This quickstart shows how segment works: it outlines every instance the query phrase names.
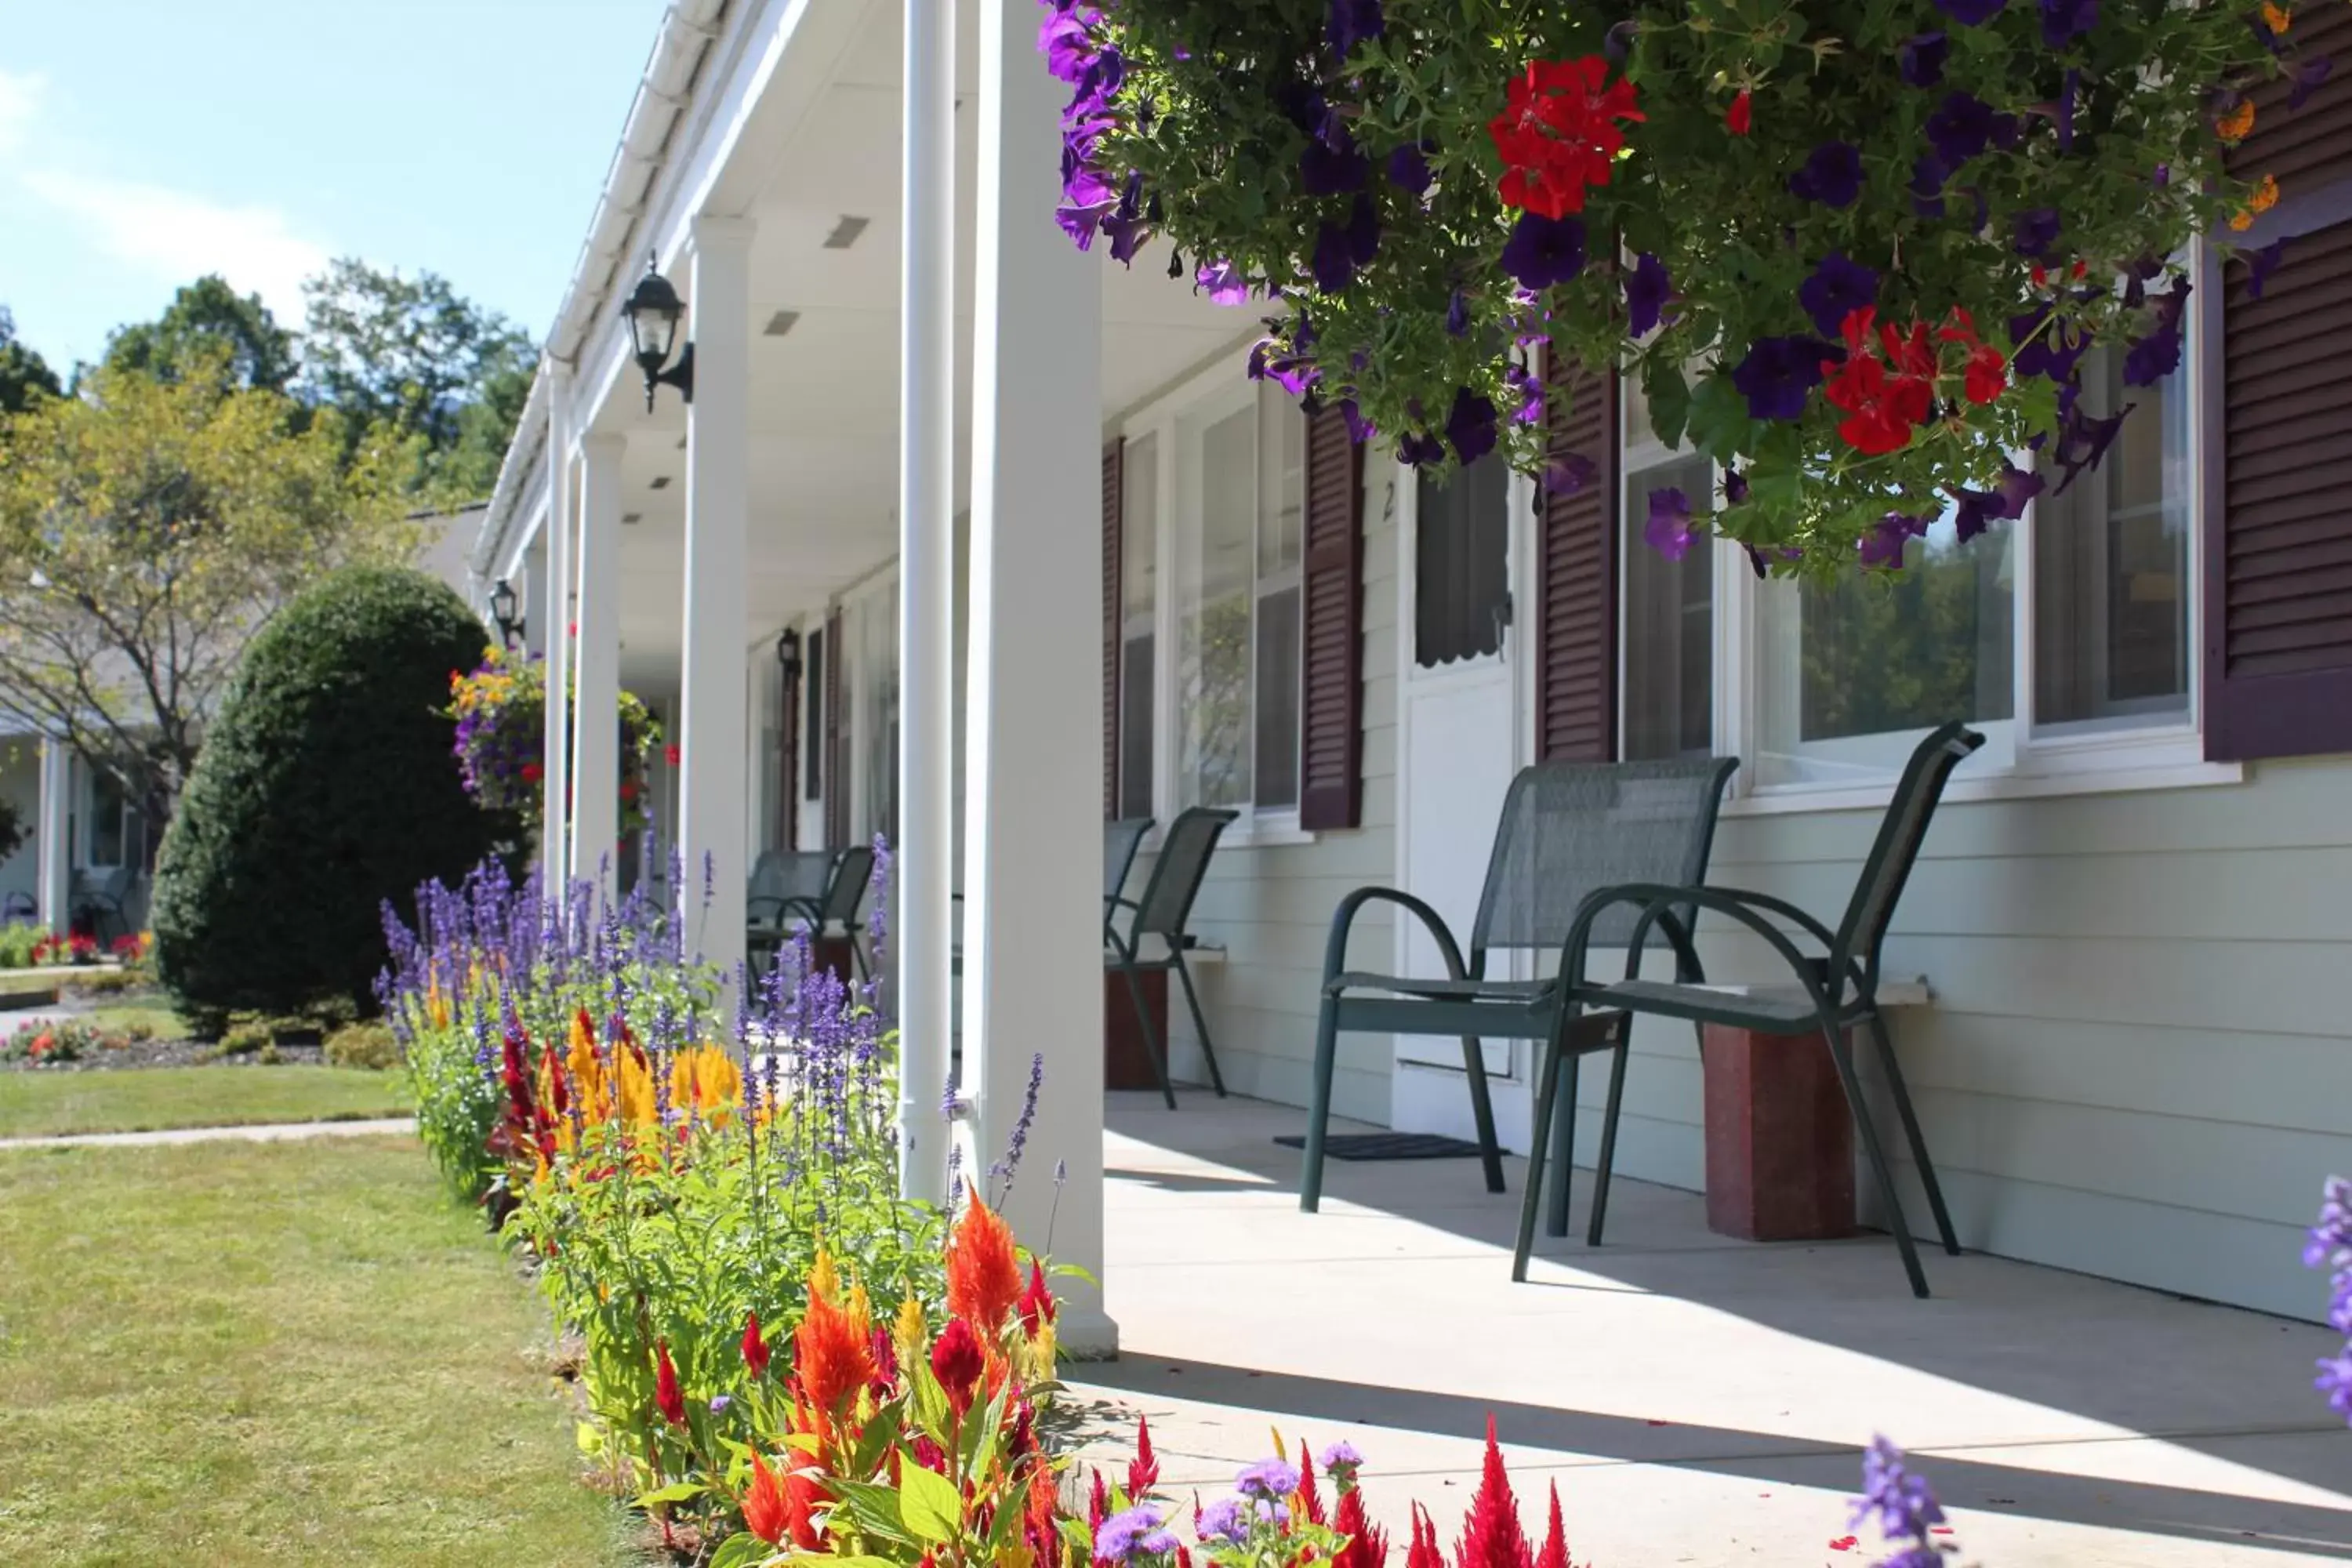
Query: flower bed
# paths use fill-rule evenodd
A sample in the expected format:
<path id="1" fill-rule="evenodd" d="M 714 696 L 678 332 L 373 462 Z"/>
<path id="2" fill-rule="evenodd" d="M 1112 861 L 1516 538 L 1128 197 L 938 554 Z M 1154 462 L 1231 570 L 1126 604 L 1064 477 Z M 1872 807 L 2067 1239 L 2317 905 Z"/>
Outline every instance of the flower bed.
<path id="1" fill-rule="evenodd" d="M 123 1052 L 153 1037 L 152 1026 L 136 1022 L 120 1029 L 110 1029 L 84 1020 L 68 1018 L 28 1021 L 0 1040 L 0 1065 L 42 1068 L 92 1061 L 109 1053 Z"/>
<path id="2" fill-rule="evenodd" d="M 2280 197 L 2276 180 L 2238 178 L 2225 156 L 2253 128 L 2255 84 L 2292 76 L 2291 113 L 2330 65 L 2296 50 L 2294 5 L 2127 5 L 2088 0 L 1701 0 L 1520 7 L 1350 0 L 1275 6 L 1248 0 L 1049 0 L 1040 48 L 1073 92 L 1063 119 L 1064 228 L 1127 262 L 1156 234 L 1174 242 L 1171 268 L 1222 302 L 1271 308 L 1252 370 L 1339 412 L 1360 441 L 1376 433 L 1408 463 L 1472 462 L 1493 451 L 1558 489 L 1591 483 L 1597 454 L 1566 447 L 1567 429 L 1613 430 L 1568 405 L 1607 395 L 1610 372 L 1639 383 L 1660 439 L 1686 441 L 1718 465 L 1720 495 L 1654 494 L 1649 540 L 1675 556 L 1709 531 L 1748 544 L 1759 573 L 1901 565 L 1904 543 L 1957 508 L 1962 537 L 2098 461 L 2122 421 L 2080 401 L 2085 356 L 2113 347 L 2129 385 L 2149 386 L 2179 362 L 2193 238 L 2215 236 L 2258 293 L 2281 248 L 2239 251 L 2229 242 Z M 1548 379 L 1532 352 L 1546 343 L 1561 362 Z"/>

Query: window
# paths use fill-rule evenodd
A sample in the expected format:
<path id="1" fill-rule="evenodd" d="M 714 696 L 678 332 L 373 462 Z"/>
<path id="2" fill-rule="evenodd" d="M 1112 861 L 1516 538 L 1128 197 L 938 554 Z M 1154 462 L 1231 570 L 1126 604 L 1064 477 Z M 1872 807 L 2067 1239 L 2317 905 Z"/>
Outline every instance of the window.
<path id="1" fill-rule="evenodd" d="M 1118 723 L 1120 816 L 1161 815 L 1198 805 L 1266 813 L 1294 811 L 1299 802 L 1305 417 L 1294 402 L 1271 385 L 1235 385 L 1233 372 L 1222 369 L 1201 390 L 1130 426 L 1121 477 L 1121 661 Z"/>
<path id="2" fill-rule="evenodd" d="M 1500 651 L 1509 616 L 1509 468 L 1491 456 L 1465 468 L 1418 474 L 1415 513 L 1414 660 L 1419 667 L 1431 669 L 1454 661 L 1490 657 Z"/>
<path id="3" fill-rule="evenodd" d="M 1121 640 L 1118 755 L 1119 816 L 1140 818 L 1153 815 L 1154 779 L 1155 666 L 1159 476 L 1157 437 L 1148 434 L 1128 444 L 1121 471 L 1122 498 L 1120 518 Z"/>
<path id="4" fill-rule="evenodd" d="M 93 770 L 89 776 L 90 814 L 88 837 L 85 847 L 85 864 L 93 868 L 113 869 L 126 864 L 126 851 L 135 830 L 134 813 L 119 781 L 109 773 Z"/>
<path id="5" fill-rule="evenodd" d="M 861 703 L 866 836 L 878 833 L 896 843 L 899 746 L 898 600 L 895 584 L 866 597 L 856 612 L 861 626 L 862 649 L 858 665 L 864 689 Z"/>
<path id="6" fill-rule="evenodd" d="M 1670 561 L 1646 543 L 1643 534 L 1652 491 L 1677 488 L 1697 507 L 1715 492 L 1714 467 L 1706 458 L 1657 440 L 1639 386 L 1628 384 L 1625 395 L 1625 442 L 1622 536 L 1618 552 L 1622 564 L 1622 645 L 1623 649 L 1621 756 L 1631 761 L 1707 754 L 1712 742 L 1714 552 L 1694 546 L 1679 562 Z"/>
<path id="7" fill-rule="evenodd" d="M 1696 548 L 1672 563 L 1642 541 L 1650 491 L 1676 486 L 1697 502 L 1715 488 L 1709 463 L 1656 442 L 1638 392 L 1628 392 L 1623 463 L 1621 747 L 1629 759 L 1714 750 L 1713 695 L 1719 678 L 1742 692 L 1743 788 L 1768 790 L 1881 783 L 1895 775 L 1921 732 L 1957 718 L 1986 731 L 1989 743 L 1967 767 L 1977 772 L 2011 768 L 2027 752 L 2050 757 L 2119 737 L 2160 746 L 2189 725 L 2193 657 L 2194 425 L 2186 368 L 2148 387 L 2126 387 L 2110 356 L 2085 362 L 2084 404 L 2091 415 L 2126 414 L 2105 461 L 2059 494 L 2055 479 L 2022 518 L 1961 541 L 1949 511 L 1908 545 L 1901 574 L 1850 574 L 1831 584 L 1752 579 L 1735 547 Z"/>
<path id="8" fill-rule="evenodd" d="M 805 800 L 814 801 L 822 799 L 826 746 L 824 696 L 826 689 L 824 633 L 820 629 L 812 629 L 807 637 L 803 682 L 806 695 L 806 739 L 803 751 L 804 783 L 803 792 Z"/>

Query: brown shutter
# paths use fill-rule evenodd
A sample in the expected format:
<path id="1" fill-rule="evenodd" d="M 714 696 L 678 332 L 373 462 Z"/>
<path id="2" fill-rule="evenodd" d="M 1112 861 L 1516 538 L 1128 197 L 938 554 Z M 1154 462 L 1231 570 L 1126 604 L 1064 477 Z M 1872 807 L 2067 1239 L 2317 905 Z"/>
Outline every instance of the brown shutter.
<path id="1" fill-rule="evenodd" d="M 1321 409 L 1307 415 L 1304 496 L 1301 658 L 1300 826 L 1309 830 L 1355 828 L 1360 823 L 1362 740 L 1362 448 L 1352 441 L 1344 417 L 1335 409 Z"/>
<path id="2" fill-rule="evenodd" d="M 824 800 L 823 810 L 827 848 L 846 847 L 849 837 L 847 725 L 845 721 L 846 653 L 843 615 L 837 605 L 829 613 L 825 627 L 827 663 L 824 672 Z"/>
<path id="3" fill-rule="evenodd" d="M 2227 266 L 2204 320 L 2221 330 L 2219 393 L 2221 441 L 2206 473 L 2203 689 L 2206 755 L 2233 760 L 2352 752 L 2352 498 L 2342 483 L 2345 435 L 2352 422 L 2352 72 L 2337 71 L 2297 111 L 2285 109 L 2286 87 L 2273 83 L 2256 94 L 2256 131 L 2231 158 L 2236 173 L 2279 178 L 2283 200 L 2239 240 L 2254 246 L 2286 238 L 2284 257 L 2258 300 L 2249 296 L 2243 265 Z M 2304 57 L 2352 55 L 2352 6 L 2304 9 L 2293 36 Z"/>
<path id="4" fill-rule="evenodd" d="M 1542 760 L 1613 762 L 1617 749 L 1617 501 L 1621 452 L 1615 380 L 1585 374 L 1563 359 L 1549 367 L 1547 415 L 1549 457 L 1554 464 L 1574 456 L 1593 464 L 1591 479 L 1571 491 L 1538 490 L 1538 505 L 1541 533 L 1538 559 L 1537 649 L 1537 754 Z"/>
<path id="5" fill-rule="evenodd" d="M 1119 795 L 1120 709 L 1119 704 L 1123 607 L 1123 438 L 1115 438 L 1103 448 L 1102 463 L 1101 521 L 1102 540 L 1103 689 L 1102 693 L 1104 809 L 1106 821 L 1117 818 Z"/>

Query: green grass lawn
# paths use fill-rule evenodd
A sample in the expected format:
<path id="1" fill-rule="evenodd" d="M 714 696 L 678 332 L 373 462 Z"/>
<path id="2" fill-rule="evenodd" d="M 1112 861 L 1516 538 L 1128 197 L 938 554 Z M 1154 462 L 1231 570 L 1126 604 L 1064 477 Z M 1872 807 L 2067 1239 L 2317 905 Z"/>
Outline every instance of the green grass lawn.
<path id="1" fill-rule="evenodd" d="M 405 1080 L 400 1074 L 310 1066 L 209 1066 L 73 1072 L 0 1071 L 0 1138 L 47 1136 L 68 1133 L 365 1119 L 406 1113 Z"/>
<path id="2" fill-rule="evenodd" d="M 415 1145 L 404 1137 L 0 1152 L 0 1561 L 16 1568 L 101 1563 L 453 1565 L 588 1568 L 629 1562 L 618 1510 L 582 1487 L 570 1414 L 532 1357 L 549 1342 L 545 1310 L 469 1213 L 450 1204 Z"/>

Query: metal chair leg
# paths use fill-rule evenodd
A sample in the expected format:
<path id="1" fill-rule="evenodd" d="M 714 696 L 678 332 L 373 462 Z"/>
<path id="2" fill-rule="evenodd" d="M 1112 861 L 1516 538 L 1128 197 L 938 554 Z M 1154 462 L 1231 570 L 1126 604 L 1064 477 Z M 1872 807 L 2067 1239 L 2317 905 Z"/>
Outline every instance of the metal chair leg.
<path id="1" fill-rule="evenodd" d="M 1592 1205 L 1588 1232 L 1588 1246 L 1596 1247 L 1601 1245 L 1604 1220 L 1611 1183 L 1624 1079 L 1629 1058 L 1631 1017 L 1629 1014 L 1617 1025 L 1617 1043 L 1612 1053 L 1611 1073 L 1602 1122 L 1601 1145 L 1597 1164 Z"/>
<path id="2" fill-rule="evenodd" d="M 1557 1037 L 1545 1046 L 1535 1086 L 1528 1171 L 1513 1262 L 1512 1281 L 1525 1282 L 1540 1206 L 1547 1145 L 1549 1138 L 1559 1071 L 1564 1054 L 1561 1041 Z"/>
<path id="3" fill-rule="evenodd" d="M 1565 1048 L 1556 1090 L 1549 1163 L 1546 1234 L 1556 1238 L 1567 1236 L 1572 1194 L 1574 1145 L 1580 1071 L 1580 1055 Z"/>
<path id="4" fill-rule="evenodd" d="M 1309 1119 L 1303 1146 L 1300 1198 L 1301 1212 L 1315 1213 L 1318 1208 L 1336 1051 L 1338 999 L 1326 995 L 1321 1005 L 1310 1097 Z"/>
<path id="5" fill-rule="evenodd" d="M 1180 947 L 1172 951 L 1173 965 L 1180 978 L 1206 1061 L 1215 1096 L 1225 1099 L 1227 1093 L 1214 1054 L 1211 1035 L 1187 965 Z"/>
<path id="6" fill-rule="evenodd" d="M 1909 1146 L 1920 1174 L 1943 1245 L 1948 1255 L 1959 1256 L 1961 1251 L 1938 1180 L 1927 1152 L 1917 1118 L 1883 1016 L 1873 1006 L 1868 1019 Z"/>
<path id="7" fill-rule="evenodd" d="M 1131 964 L 1121 962 L 1119 966 L 1128 986 L 1147 1051 L 1168 1109 L 1176 1110 L 1176 1102 L 1169 1079 L 1163 1045 L 1152 1025 L 1150 1016 L 1137 973 Z"/>
<path id="8" fill-rule="evenodd" d="M 1493 1110 L 1488 1078 L 1484 1066 L 1482 1045 L 1475 1037 L 1461 1037 L 1486 1191 L 1497 1194 L 1507 1190 Z"/>
<path id="9" fill-rule="evenodd" d="M 1822 1032 L 1830 1047 L 1873 1176 L 1887 1212 L 1888 1222 L 1916 1298 L 1927 1299 L 1930 1292 L 1900 1200 L 1861 1089 L 1843 1033 L 1826 1016 L 1822 1021 Z"/>

